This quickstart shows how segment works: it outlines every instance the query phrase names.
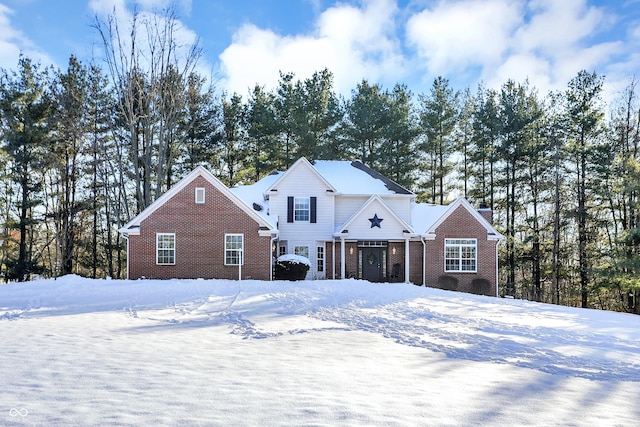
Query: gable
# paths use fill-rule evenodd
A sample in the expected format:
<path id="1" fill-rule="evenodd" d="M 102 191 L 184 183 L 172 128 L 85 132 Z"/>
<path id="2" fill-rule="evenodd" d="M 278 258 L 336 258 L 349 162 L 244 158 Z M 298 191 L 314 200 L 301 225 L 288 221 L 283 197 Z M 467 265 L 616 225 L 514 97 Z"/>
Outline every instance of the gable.
<path id="1" fill-rule="evenodd" d="M 302 157 L 297 161 L 272 184 L 266 191 L 266 195 L 276 194 L 280 194 L 284 192 L 303 194 L 309 190 L 309 188 L 313 188 L 317 191 L 323 191 L 335 193 L 336 189 L 316 170 L 306 158 Z"/>
<path id="2" fill-rule="evenodd" d="M 231 203 L 244 213 L 259 226 L 260 233 L 267 235 L 273 231 L 277 231 L 274 226 L 256 212 L 237 196 L 230 191 L 226 186 L 203 167 L 198 167 L 189 174 L 170 189 L 134 218 L 118 230 L 125 236 L 132 235 L 139 235 L 141 224 L 148 218 L 160 209 L 166 208 L 171 201 L 183 192 L 187 193 L 184 197 L 185 202 L 171 203 L 170 214 L 179 215 L 187 210 L 191 213 L 195 210 L 196 206 L 195 199 L 195 185 L 202 186 L 206 184 L 217 193 L 218 197 L 213 199 L 219 204 L 221 197 Z M 205 196 L 205 200 L 209 197 L 210 196 Z"/>
<path id="3" fill-rule="evenodd" d="M 501 240 L 503 237 L 479 212 L 472 207 L 466 199 L 460 197 L 447 207 L 446 211 L 442 214 L 430 224 L 428 224 L 426 229 L 423 233 L 425 240 L 434 240 L 440 227 L 446 223 L 455 230 L 463 230 L 468 228 L 475 229 L 482 229 L 486 234 L 486 239 L 491 240 Z M 422 232 L 420 229 L 418 232 Z"/>
<path id="4" fill-rule="evenodd" d="M 347 235 L 351 238 L 355 238 L 363 240 L 383 240 L 404 238 L 408 234 L 414 234 L 413 230 L 407 223 L 397 216 L 394 212 L 379 196 L 375 195 L 370 198 L 353 216 L 342 225 L 336 229 L 336 236 L 342 236 Z"/>

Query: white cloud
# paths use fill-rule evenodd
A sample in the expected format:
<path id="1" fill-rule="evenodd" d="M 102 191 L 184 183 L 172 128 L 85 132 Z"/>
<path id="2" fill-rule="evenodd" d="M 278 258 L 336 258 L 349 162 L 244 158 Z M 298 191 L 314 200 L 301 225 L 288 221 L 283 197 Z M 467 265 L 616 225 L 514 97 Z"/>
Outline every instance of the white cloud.
<path id="1" fill-rule="evenodd" d="M 523 50 L 537 50 L 556 57 L 559 52 L 563 52 L 568 48 L 579 46 L 584 40 L 602 28 L 611 24 L 610 20 L 601 9 L 588 6 L 585 0 L 534 0 L 529 3 L 528 7 L 531 18 L 528 23 L 522 26 L 514 35 L 514 47 Z"/>
<path id="2" fill-rule="evenodd" d="M 468 0 L 470 1 L 440 2 L 434 9 L 426 9 L 412 16 L 407 22 L 407 42 L 415 47 L 418 56 L 424 64 L 425 68 L 433 75 L 444 75 L 459 72 L 461 68 L 498 64 L 509 47 L 510 36 L 517 25 L 521 24 L 522 8 L 520 2 L 504 0 Z"/>
<path id="3" fill-rule="evenodd" d="M 293 37 L 279 35 L 268 29 L 261 29 L 252 24 L 243 25 L 234 35 L 232 44 L 220 55 L 222 79 L 221 85 L 230 93 L 236 92 L 244 96 L 256 83 L 270 88 L 276 87 L 280 72 L 294 72 L 297 78 L 303 79 L 327 67 L 334 75 L 335 91 L 346 94 L 364 77 L 375 82 L 384 79 L 397 82 L 402 78 L 405 69 L 399 41 L 396 36 L 395 16 L 398 11 L 394 0 L 370 0 L 364 2 L 361 8 L 345 4 L 339 4 L 324 11 L 318 18 L 315 29 L 311 33 Z"/>
<path id="4" fill-rule="evenodd" d="M 591 70 L 602 68 L 611 60 L 612 56 L 622 52 L 622 42 L 603 42 L 590 44 L 593 37 L 613 25 L 613 17 L 605 14 L 603 10 L 588 5 L 585 0 L 565 0 L 561 2 L 550 0 L 535 0 L 528 5 L 531 19 L 514 34 L 512 51 L 522 55 L 535 56 L 541 60 L 544 60 L 550 64 L 546 77 L 548 87 L 543 89 L 560 89 L 582 69 Z M 533 82 L 539 84 L 538 80 Z"/>
<path id="5" fill-rule="evenodd" d="M 31 41 L 12 25 L 10 18 L 13 12 L 10 8 L 0 3 L 0 67 L 9 70 L 17 67 L 20 54 L 23 54 L 34 61 L 39 62 L 46 66 L 53 63 L 50 57 L 46 53 L 34 46 Z"/>
<path id="6" fill-rule="evenodd" d="M 509 57 L 496 68 L 491 79 L 486 82 L 489 87 L 498 87 L 510 79 L 519 82 L 523 82 L 527 79 L 534 86 L 539 89 L 540 93 L 544 94 L 551 85 L 550 79 L 551 69 L 551 64 L 543 58 L 530 54 L 517 54 Z"/>
<path id="7" fill-rule="evenodd" d="M 624 43 L 620 41 L 599 41 L 599 36 L 615 26 L 615 17 L 606 13 L 605 9 L 592 6 L 585 0 L 467 0 L 457 1 L 451 0 L 438 2 L 434 7 L 425 9 L 409 18 L 407 25 L 407 42 L 415 48 L 423 68 L 432 75 L 467 75 L 480 70 L 479 79 L 487 83 L 489 87 L 497 87 L 509 79 L 520 81 L 528 78 L 531 84 L 543 93 L 549 90 L 565 88 L 567 82 L 582 69 L 602 71 L 616 56 L 625 53 Z"/>

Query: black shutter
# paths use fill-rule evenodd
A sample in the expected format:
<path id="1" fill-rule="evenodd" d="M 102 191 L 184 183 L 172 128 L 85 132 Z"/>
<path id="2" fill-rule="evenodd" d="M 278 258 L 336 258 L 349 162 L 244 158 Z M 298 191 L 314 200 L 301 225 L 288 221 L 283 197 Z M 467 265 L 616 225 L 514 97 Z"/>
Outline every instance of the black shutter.
<path id="1" fill-rule="evenodd" d="M 316 223 L 316 211 L 317 201 L 317 197 L 310 197 L 310 222 L 312 223 Z"/>
<path id="2" fill-rule="evenodd" d="M 287 222 L 289 223 L 293 223 L 294 200 L 294 197 L 290 196 L 288 197 L 287 216 Z"/>

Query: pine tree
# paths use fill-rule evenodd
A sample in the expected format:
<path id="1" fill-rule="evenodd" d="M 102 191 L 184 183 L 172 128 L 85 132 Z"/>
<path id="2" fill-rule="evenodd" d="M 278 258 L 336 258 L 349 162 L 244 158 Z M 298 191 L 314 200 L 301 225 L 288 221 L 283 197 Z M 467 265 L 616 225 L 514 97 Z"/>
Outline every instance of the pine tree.
<path id="1" fill-rule="evenodd" d="M 421 108 L 420 113 L 421 125 L 425 138 L 421 148 L 427 160 L 426 170 L 429 174 L 428 192 L 431 203 L 444 204 L 446 191 L 445 184 L 445 179 L 452 169 L 452 164 L 450 160 L 454 152 L 454 137 L 453 133 L 456 125 L 459 113 L 459 93 L 451 88 L 448 80 L 440 76 L 434 80 L 430 93 L 426 95 L 420 95 Z"/>
<path id="2" fill-rule="evenodd" d="M 46 90 L 48 83 L 48 73 L 26 57 L 20 57 L 17 72 L 9 73 L 3 69 L 0 78 L 0 118 L 2 122 L 4 149 L 8 153 L 10 164 L 10 178 L 16 185 L 17 198 L 14 202 L 19 217 L 7 224 L 7 229 L 18 229 L 17 253 L 8 254 L 6 277 L 11 280 L 27 281 L 35 274 L 43 273 L 45 268 L 39 257 L 36 245 L 37 233 L 37 226 L 41 221 L 36 215 L 36 208 L 42 204 L 40 199 L 43 183 L 42 172 L 43 162 L 47 157 L 47 144 L 49 140 L 49 121 L 52 105 L 52 101 Z"/>

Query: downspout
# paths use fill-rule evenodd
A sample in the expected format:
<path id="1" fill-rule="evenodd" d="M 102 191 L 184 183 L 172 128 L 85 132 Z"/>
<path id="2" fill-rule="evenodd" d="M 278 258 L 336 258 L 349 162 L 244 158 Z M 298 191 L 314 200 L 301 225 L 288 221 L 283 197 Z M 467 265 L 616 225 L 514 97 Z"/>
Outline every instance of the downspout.
<path id="1" fill-rule="evenodd" d="M 405 240 L 405 283 L 409 283 L 410 281 L 409 277 L 410 271 L 410 258 L 409 249 L 410 245 L 409 244 L 409 237 L 406 237 Z"/>
<path id="2" fill-rule="evenodd" d="M 269 254 L 270 264 L 270 268 L 269 281 L 273 281 L 274 260 L 274 256 L 273 247 L 275 242 L 279 235 L 273 234 L 272 233 L 270 241 Z"/>
<path id="3" fill-rule="evenodd" d="M 495 247 L 495 283 L 496 293 L 496 297 L 499 297 L 499 293 L 498 276 L 498 242 L 496 242 Z"/>
<path id="4" fill-rule="evenodd" d="M 423 262 L 422 275 L 423 281 L 422 286 L 426 286 L 426 256 L 427 252 L 426 247 L 426 240 L 425 242 L 423 235 L 422 237 L 421 235 L 420 240 L 423 246 Z"/>
<path id="5" fill-rule="evenodd" d="M 127 280 L 131 279 L 130 278 L 130 274 L 129 270 L 130 264 L 130 258 L 129 237 L 127 233 L 123 233 L 123 237 L 125 238 L 127 246 L 127 257 L 126 276 Z"/>
<path id="6" fill-rule="evenodd" d="M 341 247 L 341 279 L 345 279 L 345 274 L 346 270 L 345 265 L 345 258 L 346 260 L 345 253 L 345 240 L 343 236 L 340 237 Z"/>

